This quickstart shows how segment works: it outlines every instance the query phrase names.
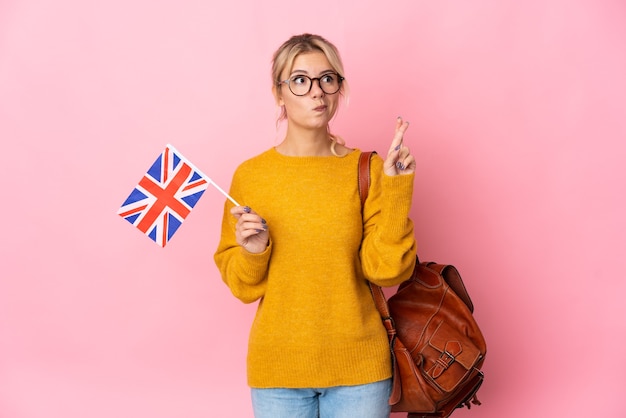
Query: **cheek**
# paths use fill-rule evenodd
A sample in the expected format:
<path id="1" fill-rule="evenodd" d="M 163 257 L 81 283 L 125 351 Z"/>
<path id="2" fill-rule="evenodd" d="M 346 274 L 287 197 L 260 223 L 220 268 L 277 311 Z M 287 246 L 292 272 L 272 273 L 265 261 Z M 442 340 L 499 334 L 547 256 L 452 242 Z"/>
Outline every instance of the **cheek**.
<path id="1" fill-rule="evenodd" d="M 293 96 L 292 94 L 292 97 L 286 97 L 282 99 L 282 104 L 288 112 L 290 111 L 295 113 L 302 109 L 306 108 L 305 107 L 304 101 L 299 97 Z"/>
<path id="2" fill-rule="evenodd" d="M 328 103 L 331 113 L 331 117 L 334 116 L 339 106 L 340 96 L 336 96 L 330 101 Z"/>

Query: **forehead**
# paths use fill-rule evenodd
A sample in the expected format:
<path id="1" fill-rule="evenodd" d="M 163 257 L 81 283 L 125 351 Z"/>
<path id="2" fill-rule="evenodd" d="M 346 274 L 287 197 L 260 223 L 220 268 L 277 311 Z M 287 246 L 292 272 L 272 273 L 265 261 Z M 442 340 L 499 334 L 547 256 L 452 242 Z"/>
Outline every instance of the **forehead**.
<path id="1" fill-rule="evenodd" d="M 311 74 L 316 74 L 333 69 L 324 53 L 320 51 L 314 51 L 300 54 L 295 57 L 290 73 L 299 72 Z"/>

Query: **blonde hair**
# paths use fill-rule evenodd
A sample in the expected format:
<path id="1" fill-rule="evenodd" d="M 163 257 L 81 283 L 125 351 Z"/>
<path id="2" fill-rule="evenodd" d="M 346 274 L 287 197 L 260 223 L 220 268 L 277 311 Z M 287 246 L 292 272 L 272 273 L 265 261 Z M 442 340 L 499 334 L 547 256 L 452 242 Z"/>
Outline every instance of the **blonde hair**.
<path id="1" fill-rule="evenodd" d="M 303 53 L 318 52 L 322 52 L 326 57 L 333 70 L 338 73 L 341 77 L 345 76 L 343 64 L 339 53 L 336 47 L 329 41 L 318 35 L 305 33 L 300 35 L 293 36 L 283 43 L 276 51 L 273 56 L 271 73 L 273 84 L 277 92 L 281 89 L 282 83 L 281 76 L 285 69 L 291 70 L 296 57 Z M 345 143 L 342 138 L 331 133 L 329 127 L 329 137 L 332 142 L 331 149 L 334 152 L 335 143 L 337 142 L 343 145 Z M 339 93 L 346 99 L 349 89 L 346 80 L 344 78 Z M 283 107 L 277 121 L 277 124 L 286 119 L 287 117 L 285 108 Z"/>

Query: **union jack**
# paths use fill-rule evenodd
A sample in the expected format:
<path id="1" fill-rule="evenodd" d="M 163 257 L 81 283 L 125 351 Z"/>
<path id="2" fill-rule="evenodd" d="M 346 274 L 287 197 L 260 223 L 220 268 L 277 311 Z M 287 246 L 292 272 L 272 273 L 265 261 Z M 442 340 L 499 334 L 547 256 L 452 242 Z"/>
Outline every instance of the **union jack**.
<path id="1" fill-rule="evenodd" d="M 156 160 L 124 202 L 117 213 L 162 247 L 166 245 L 196 204 L 211 182 L 210 178 L 205 175 L 172 146 L 168 144 L 163 152 Z"/>

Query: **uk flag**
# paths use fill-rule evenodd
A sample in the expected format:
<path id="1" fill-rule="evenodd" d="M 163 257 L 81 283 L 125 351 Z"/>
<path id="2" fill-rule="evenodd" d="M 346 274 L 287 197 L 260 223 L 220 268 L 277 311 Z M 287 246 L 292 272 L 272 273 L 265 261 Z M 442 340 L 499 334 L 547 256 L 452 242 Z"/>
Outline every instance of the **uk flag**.
<path id="1" fill-rule="evenodd" d="M 183 155 L 168 144 L 163 153 L 159 156 L 122 205 L 117 213 L 163 248 L 181 226 L 184 220 L 189 214 L 211 182 L 209 178 L 191 164 Z"/>

